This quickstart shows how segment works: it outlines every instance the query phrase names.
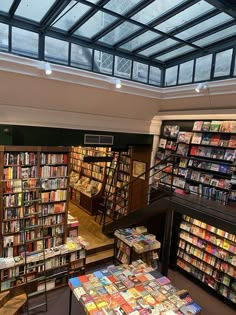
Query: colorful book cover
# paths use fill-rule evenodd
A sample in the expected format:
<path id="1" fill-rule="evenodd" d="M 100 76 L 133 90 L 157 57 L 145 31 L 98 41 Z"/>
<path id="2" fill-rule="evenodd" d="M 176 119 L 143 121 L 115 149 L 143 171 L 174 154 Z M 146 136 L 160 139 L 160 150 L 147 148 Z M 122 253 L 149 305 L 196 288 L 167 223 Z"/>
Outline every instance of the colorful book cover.
<path id="1" fill-rule="evenodd" d="M 202 136 L 203 134 L 199 132 L 194 132 L 191 140 L 191 143 L 196 144 L 200 144 L 202 139 Z"/>
<path id="2" fill-rule="evenodd" d="M 236 148 L 236 135 L 231 135 L 229 140 L 228 147 L 231 148 Z"/>
<path id="3" fill-rule="evenodd" d="M 212 134 L 210 141 L 210 145 L 214 146 L 218 146 L 219 144 L 220 138 L 220 134 Z"/>
<path id="4" fill-rule="evenodd" d="M 211 121 L 210 127 L 210 131 L 213 132 L 218 132 L 220 128 L 222 121 Z"/>
<path id="5" fill-rule="evenodd" d="M 202 129 L 203 121 L 195 121 L 193 127 L 193 131 L 201 131 Z"/>
<path id="6" fill-rule="evenodd" d="M 175 153 L 179 154 L 183 156 L 187 156 L 189 148 L 189 145 L 184 143 L 179 143 L 178 145 L 177 152 Z"/>
<path id="7" fill-rule="evenodd" d="M 88 294 L 85 294 L 81 296 L 80 300 L 83 305 L 84 305 L 90 302 L 94 302 L 93 301 L 92 297 Z"/>
<path id="8" fill-rule="evenodd" d="M 162 286 L 170 283 L 170 279 L 166 278 L 168 277 L 163 276 L 161 277 L 156 279 L 157 282 Z"/>
<path id="9" fill-rule="evenodd" d="M 236 133 L 236 121 L 235 120 L 231 122 L 230 132 L 232 133 Z"/>
<path id="10" fill-rule="evenodd" d="M 76 288 L 77 287 L 81 286 L 81 283 L 78 277 L 73 277 L 75 278 L 70 278 L 68 283 L 70 287 L 72 290 Z"/>
<path id="11" fill-rule="evenodd" d="M 180 126 L 176 125 L 172 126 L 171 125 L 170 137 L 173 138 L 177 138 L 179 132 Z"/>
<path id="12" fill-rule="evenodd" d="M 209 121 L 204 121 L 202 125 L 202 131 L 209 131 L 210 129 L 211 122 Z"/>
<path id="13" fill-rule="evenodd" d="M 84 305 L 85 310 L 87 313 L 88 314 L 92 311 L 97 310 L 96 304 L 94 302 L 90 302 Z"/>
<path id="14" fill-rule="evenodd" d="M 165 125 L 163 129 L 163 135 L 166 137 L 170 137 L 171 130 L 172 126 L 168 125 Z"/>
<path id="15" fill-rule="evenodd" d="M 234 150 L 228 149 L 225 151 L 224 158 L 223 159 L 227 161 L 233 161 L 234 157 Z"/>
<path id="16" fill-rule="evenodd" d="M 208 145 L 210 144 L 210 142 L 212 134 L 208 133 L 204 133 L 202 136 L 201 144 Z"/>
<path id="17" fill-rule="evenodd" d="M 126 314 L 128 315 L 134 311 L 130 304 L 129 303 L 125 303 L 121 305 L 121 307 L 125 313 Z"/>
<path id="18" fill-rule="evenodd" d="M 220 134 L 219 146 L 226 147 L 227 147 L 229 142 L 230 136 L 229 134 Z"/>
<path id="19" fill-rule="evenodd" d="M 104 276 L 98 279 L 100 280 L 100 281 L 103 286 L 105 286 L 111 284 L 111 281 L 107 278 L 109 277 Z"/>
<path id="20" fill-rule="evenodd" d="M 186 305 L 180 308 L 180 311 L 185 315 L 192 315 L 200 313 L 202 309 L 201 308 L 197 303 L 193 303 Z"/>
<path id="21" fill-rule="evenodd" d="M 231 127 L 232 121 L 223 121 L 221 124 L 220 128 L 220 132 L 231 132 Z"/>
<path id="22" fill-rule="evenodd" d="M 179 142 L 189 144 L 191 140 L 193 133 L 191 132 L 181 131 L 181 133 L 180 131 L 178 135 L 177 142 Z"/>
<path id="23" fill-rule="evenodd" d="M 105 288 L 110 295 L 111 295 L 116 292 L 118 292 L 117 288 L 112 284 L 108 284 L 110 285 L 105 286 Z"/>
<path id="24" fill-rule="evenodd" d="M 126 303 L 126 301 L 119 292 L 117 292 L 113 294 L 112 293 L 111 298 L 119 304 L 117 305 L 121 305 L 125 303 Z M 129 288 L 128 290 L 130 290 Z"/>
<path id="25" fill-rule="evenodd" d="M 168 139 L 160 138 L 159 144 L 159 148 L 161 148 L 165 149 L 166 148 L 167 140 Z"/>

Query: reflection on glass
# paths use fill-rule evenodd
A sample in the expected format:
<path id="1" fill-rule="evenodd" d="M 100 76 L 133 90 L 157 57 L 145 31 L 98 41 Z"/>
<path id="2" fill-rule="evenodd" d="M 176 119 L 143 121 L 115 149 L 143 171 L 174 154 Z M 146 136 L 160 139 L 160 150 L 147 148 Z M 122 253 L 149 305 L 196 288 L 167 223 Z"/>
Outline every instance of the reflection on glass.
<path id="1" fill-rule="evenodd" d="M 138 36 L 121 46 L 119 47 L 121 48 L 130 51 L 134 50 L 139 47 L 146 44 L 152 40 L 156 39 L 160 37 L 158 34 L 151 31 L 148 31 Z"/>
<path id="2" fill-rule="evenodd" d="M 116 20 L 118 19 L 113 16 L 108 14 L 100 11 L 99 11 L 95 14 L 77 30 L 74 34 L 85 37 L 90 38 L 92 37 L 103 29 L 107 27 Z"/>
<path id="3" fill-rule="evenodd" d="M 197 41 L 193 42 L 193 44 L 200 46 L 205 46 L 215 42 L 233 35 L 236 35 L 236 26 L 232 26 L 223 30 L 213 34 Z"/>
<path id="4" fill-rule="evenodd" d="M 90 7 L 80 3 L 76 1 L 71 1 L 69 5 L 65 8 L 56 20 L 56 22 L 53 26 L 67 31 L 78 21 L 79 21 L 82 16 L 89 11 Z"/>
<path id="5" fill-rule="evenodd" d="M 152 3 L 133 16 L 132 15 L 132 19 L 133 19 L 144 24 L 152 22 L 153 20 L 158 18 L 165 13 L 169 11 L 178 5 L 182 3 L 186 2 L 186 0 L 164 0 L 166 1 L 161 0 L 157 0 Z"/>
<path id="6" fill-rule="evenodd" d="M 116 56 L 115 55 L 115 60 L 114 75 L 120 77 L 122 77 L 130 79 L 131 75 L 131 64 L 132 64 L 131 60 L 122 57 Z"/>
<path id="7" fill-rule="evenodd" d="M 176 45 L 174 44 L 178 44 L 178 42 L 172 39 L 167 39 L 144 50 L 140 52 L 139 53 L 139 54 L 147 56 L 149 56 L 159 52 L 160 51 L 164 49 L 166 49 L 170 47 Z"/>
<path id="8" fill-rule="evenodd" d="M 86 47 L 73 44 L 71 46 L 71 66 L 77 67 L 82 69 L 91 70 L 92 70 L 92 49 Z"/>
<path id="9" fill-rule="evenodd" d="M 55 2 L 57 0 L 42 0 L 38 1 L 32 0 L 21 0 L 19 5 L 15 13 L 15 15 L 39 22 L 46 14 L 51 7 Z"/>
<path id="10" fill-rule="evenodd" d="M 177 81 L 177 74 L 178 66 L 176 66 L 166 69 L 165 74 L 165 86 L 167 86 L 176 85 Z"/>
<path id="11" fill-rule="evenodd" d="M 188 83 L 192 82 L 193 78 L 193 65 L 194 63 L 192 59 L 191 61 L 190 61 L 180 64 L 179 72 L 179 76 L 178 83 L 181 84 Z"/>
<path id="12" fill-rule="evenodd" d="M 8 13 L 10 9 L 13 2 L 13 0 L 1 0 L 0 3 L 0 11 L 2 11 Z"/>
<path id="13" fill-rule="evenodd" d="M 120 25 L 104 36 L 98 41 L 111 45 L 113 45 L 117 42 L 128 36 L 134 32 L 140 29 L 140 27 L 133 24 L 129 22 L 125 22 Z"/>
<path id="14" fill-rule="evenodd" d="M 232 59 L 233 49 L 229 49 L 229 50 L 224 51 L 216 54 L 215 66 L 214 73 L 214 77 L 217 77 L 226 76 L 230 74 L 231 65 Z"/>
<path id="15" fill-rule="evenodd" d="M 12 30 L 12 52 L 31 57 L 38 57 L 38 34 L 36 33 L 13 27 Z"/>
<path id="16" fill-rule="evenodd" d="M 158 25 L 155 28 L 161 31 L 168 33 L 172 31 L 176 28 L 194 19 L 197 18 L 203 14 L 213 10 L 214 8 L 213 6 L 204 1 L 200 1 L 190 7 L 175 15 L 169 19 Z"/>
<path id="17" fill-rule="evenodd" d="M 58 63 L 67 64 L 68 64 L 68 49 L 69 43 L 64 41 L 49 37 L 46 36 L 45 39 L 45 59 L 49 61 L 54 61 Z"/>
<path id="18" fill-rule="evenodd" d="M 212 54 L 205 56 L 196 59 L 195 68 L 195 72 L 194 81 L 200 81 L 209 80 L 210 78 L 212 62 Z"/>
<path id="19" fill-rule="evenodd" d="M 113 59 L 114 59 L 113 55 L 106 53 L 101 51 L 95 50 L 94 55 L 94 71 L 95 71 L 108 74 L 112 74 L 113 64 Z"/>
<path id="20" fill-rule="evenodd" d="M 186 30 L 175 35 L 177 37 L 181 39 L 185 40 L 191 37 L 201 34 L 201 33 L 216 27 L 225 23 L 233 19 L 233 18 L 228 15 L 224 13 L 221 13 L 209 19 L 196 25 Z"/>
<path id="21" fill-rule="evenodd" d="M 156 60 L 163 61 L 163 62 L 170 59 L 174 57 L 179 57 L 177 56 L 184 54 L 182 53 L 187 53 L 192 51 L 195 49 L 193 48 L 188 46 L 184 46 L 184 47 L 179 48 L 170 52 L 157 57 L 156 59 L 155 57 Z"/>
<path id="22" fill-rule="evenodd" d="M 156 67 L 150 66 L 149 81 L 149 83 L 155 85 L 160 86 L 161 80 L 161 71 L 160 69 Z"/>
<path id="23" fill-rule="evenodd" d="M 143 1 L 144 0 L 128 0 L 130 1 L 124 0 L 110 0 L 104 7 L 112 11 L 122 15 L 122 14 L 126 14 L 128 12 L 134 7 L 138 5 L 139 3 Z"/>
<path id="24" fill-rule="evenodd" d="M 0 49 L 3 50 L 8 50 L 8 39 L 9 29 L 8 25 L 0 23 Z"/>
<path id="25" fill-rule="evenodd" d="M 148 73 L 148 65 L 146 64 L 141 63 L 133 61 L 133 80 L 138 81 L 143 83 L 147 83 Z"/>

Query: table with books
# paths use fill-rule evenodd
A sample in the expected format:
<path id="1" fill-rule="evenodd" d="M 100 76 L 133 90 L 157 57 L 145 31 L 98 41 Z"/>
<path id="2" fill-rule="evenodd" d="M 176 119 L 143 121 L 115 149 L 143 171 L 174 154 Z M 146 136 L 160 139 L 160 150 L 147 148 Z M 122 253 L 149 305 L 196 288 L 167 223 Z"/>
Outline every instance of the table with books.
<path id="1" fill-rule="evenodd" d="M 141 259 L 133 262 L 129 265 L 125 264 L 119 265 L 110 265 L 94 272 L 69 279 L 70 294 L 69 313 L 71 315 L 72 296 L 74 295 L 80 304 L 78 308 L 83 307 L 84 314 L 91 315 L 145 315 L 149 314 L 160 315 L 187 315 L 200 314 L 201 310 L 200 306 L 192 300 L 187 290 L 180 290 L 173 286 L 168 278 L 159 273 L 158 271 L 145 263 Z"/>

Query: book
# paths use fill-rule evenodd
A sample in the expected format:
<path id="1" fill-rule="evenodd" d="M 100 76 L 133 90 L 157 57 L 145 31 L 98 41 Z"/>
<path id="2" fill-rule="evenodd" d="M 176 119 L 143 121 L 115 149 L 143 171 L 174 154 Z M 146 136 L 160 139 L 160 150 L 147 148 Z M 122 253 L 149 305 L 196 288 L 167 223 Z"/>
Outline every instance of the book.
<path id="1" fill-rule="evenodd" d="M 220 121 L 213 120 L 212 122 L 211 120 L 210 129 L 208 129 L 212 132 L 218 132 L 220 128 L 222 122 Z"/>
<path id="2" fill-rule="evenodd" d="M 228 143 L 228 147 L 231 148 L 236 148 L 236 135 L 231 135 Z"/>
<path id="3" fill-rule="evenodd" d="M 209 121 L 203 121 L 202 127 L 201 131 L 209 131 L 210 129 L 211 122 Z"/>
<path id="4" fill-rule="evenodd" d="M 159 147 L 160 148 L 161 148 L 165 149 L 166 147 L 167 141 L 168 140 L 164 138 L 160 138 Z"/>
<path id="5" fill-rule="evenodd" d="M 191 140 L 193 132 L 192 134 L 192 132 L 188 132 L 183 131 L 179 132 L 177 140 L 178 144 L 179 142 L 189 144 Z"/>
<path id="6" fill-rule="evenodd" d="M 200 313 L 202 309 L 201 308 L 197 303 L 190 303 L 192 304 L 185 305 L 180 308 L 180 311 L 185 315 L 194 315 Z"/>
<path id="7" fill-rule="evenodd" d="M 177 152 L 176 153 L 181 155 L 183 156 L 187 156 L 189 148 L 189 145 L 184 143 L 179 143 L 177 148 Z"/>
<path id="8" fill-rule="evenodd" d="M 234 120 L 235 121 L 231 121 L 230 132 L 232 133 L 236 133 L 236 121 Z"/>
<path id="9" fill-rule="evenodd" d="M 220 134 L 220 138 L 219 143 L 218 145 L 223 147 L 227 147 L 229 142 L 230 136 L 229 134 Z"/>
<path id="10" fill-rule="evenodd" d="M 172 126 L 171 125 L 170 137 L 173 138 L 177 138 L 179 132 L 180 126 L 176 125 Z"/>
<path id="11" fill-rule="evenodd" d="M 234 157 L 234 152 L 235 154 L 234 150 L 230 149 L 227 149 L 225 152 L 223 159 L 227 161 L 233 161 Z"/>
<path id="12" fill-rule="evenodd" d="M 196 144 L 200 144 L 202 139 L 202 136 L 203 134 L 199 132 L 194 132 L 191 140 L 191 143 Z"/>
<path id="13" fill-rule="evenodd" d="M 156 279 L 157 283 L 161 285 L 162 286 L 170 283 L 170 279 L 164 276 L 161 277 Z"/>
<path id="14" fill-rule="evenodd" d="M 172 126 L 168 125 L 165 125 L 163 129 L 163 135 L 166 137 L 170 137 L 171 130 Z"/>
<path id="15" fill-rule="evenodd" d="M 179 167 L 186 168 L 187 166 L 188 160 L 184 158 L 180 158 L 179 165 Z"/>
<path id="16" fill-rule="evenodd" d="M 204 133 L 202 136 L 201 144 L 208 145 L 210 144 L 210 142 L 212 134 L 208 133 Z"/>
<path id="17" fill-rule="evenodd" d="M 231 127 L 232 121 L 223 121 L 221 124 L 219 131 L 220 129 L 220 132 L 231 132 Z"/>
<path id="18" fill-rule="evenodd" d="M 210 145 L 214 146 L 218 146 L 219 144 L 220 138 L 220 134 L 212 134 L 211 138 L 210 139 Z"/>
<path id="19" fill-rule="evenodd" d="M 193 127 L 193 131 L 201 131 L 202 129 L 203 121 L 195 121 Z"/>

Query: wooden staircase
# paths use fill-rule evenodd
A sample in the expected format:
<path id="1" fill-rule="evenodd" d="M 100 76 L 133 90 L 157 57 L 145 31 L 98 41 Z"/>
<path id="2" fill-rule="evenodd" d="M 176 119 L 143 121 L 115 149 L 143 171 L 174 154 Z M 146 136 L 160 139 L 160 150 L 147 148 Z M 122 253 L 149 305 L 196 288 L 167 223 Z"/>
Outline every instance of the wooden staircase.
<path id="1" fill-rule="evenodd" d="M 10 291 L 7 291 L 0 293 L 0 315 L 18 315 L 22 314 L 24 310 L 24 306 L 25 306 L 27 301 L 27 297 L 25 293 L 17 295 L 12 297 Z"/>

